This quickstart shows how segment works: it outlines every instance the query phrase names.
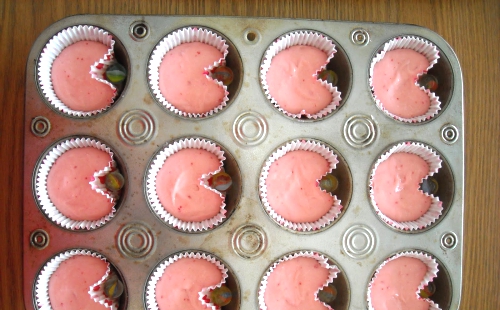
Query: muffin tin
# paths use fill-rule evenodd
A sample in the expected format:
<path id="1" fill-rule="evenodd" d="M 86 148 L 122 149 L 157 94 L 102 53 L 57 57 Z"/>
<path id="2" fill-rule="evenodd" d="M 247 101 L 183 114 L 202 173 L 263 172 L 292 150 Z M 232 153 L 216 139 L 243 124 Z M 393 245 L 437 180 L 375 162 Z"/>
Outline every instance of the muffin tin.
<path id="1" fill-rule="evenodd" d="M 23 233 L 24 287 L 25 307 L 36 310 L 35 283 L 40 269 L 54 256 L 70 249 L 87 249 L 103 255 L 121 275 L 126 288 L 119 309 L 145 309 L 145 288 L 154 268 L 167 257 L 182 251 L 206 252 L 219 258 L 232 273 L 231 287 L 236 291 L 234 300 L 223 309 L 258 309 L 258 292 L 261 280 L 271 264 L 289 253 L 299 251 L 318 251 L 338 265 L 343 283 L 338 290 L 343 294 L 335 303 L 335 309 L 366 309 L 368 285 L 377 267 L 386 259 L 399 252 L 416 250 L 432 255 L 438 262 L 437 292 L 432 298 L 444 309 L 459 309 L 462 281 L 462 260 L 464 179 L 463 94 L 461 69 L 453 50 L 440 36 L 428 29 L 412 25 L 329 21 L 231 17 L 78 15 L 66 18 L 45 29 L 34 43 L 27 62 L 25 105 Z M 165 144 L 183 137 L 203 137 L 215 142 L 231 155 L 231 166 L 239 171 L 241 192 L 231 199 L 232 209 L 224 223 L 207 232 L 187 233 L 170 228 L 154 214 L 147 202 L 145 180 L 151 159 Z M 44 153 L 61 140 L 74 137 L 92 137 L 100 140 L 113 150 L 118 167 L 124 172 L 126 183 L 115 217 L 99 229 L 77 231 L 67 230 L 53 223 L 41 212 L 35 197 L 35 172 Z M 345 190 L 341 217 L 326 229 L 310 232 L 295 232 L 282 228 L 267 215 L 259 198 L 259 178 L 262 166 L 276 148 L 289 141 L 302 138 L 323 141 L 334 148 L 343 164 L 338 178 Z M 116 57 L 129 73 L 125 87 L 110 109 L 92 117 L 77 117 L 65 115 L 53 109 L 44 98 L 37 81 L 38 59 L 46 43 L 61 30 L 76 25 L 92 25 L 105 29 L 114 36 Z M 191 26 L 198 26 L 213 30 L 226 39 L 229 46 L 227 64 L 235 72 L 235 80 L 229 87 L 229 104 L 221 111 L 207 118 L 188 119 L 169 112 L 155 100 L 148 82 L 148 62 L 155 45 L 174 30 Z M 272 42 L 287 32 L 306 30 L 323 33 L 334 41 L 337 52 L 328 67 L 338 72 L 342 100 L 338 108 L 326 117 L 317 120 L 293 119 L 280 113 L 265 96 L 260 81 L 260 68 L 263 55 Z M 437 222 L 428 228 L 410 233 L 392 229 L 377 216 L 370 202 L 369 179 L 372 168 L 379 156 L 393 145 L 405 141 L 421 142 L 435 150 L 443 160 L 442 173 L 436 174 L 445 210 Z M 404 123 L 390 118 L 377 108 L 368 83 L 370 63 L 386 42 L 394 38 L 408 35 L 423 38 L 438 46 L 440 58 L 430 72 L 438 78 L 441 109 L 435 117 L 421 123 Z"/>

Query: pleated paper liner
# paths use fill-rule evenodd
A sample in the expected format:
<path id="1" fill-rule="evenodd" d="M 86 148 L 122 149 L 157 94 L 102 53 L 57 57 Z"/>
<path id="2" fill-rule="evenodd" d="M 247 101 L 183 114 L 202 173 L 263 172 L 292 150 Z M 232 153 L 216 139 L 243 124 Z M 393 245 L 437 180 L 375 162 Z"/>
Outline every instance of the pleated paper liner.
<path id="1" fill-rule="evenodd" d="M 89 73 L 93 79 L 106 84 L 114 91 L 116 97 L 117 91 L 115 86 L 105 79 L 105 73 L 108 67 L 113 64 L 115 60 L 114 53 L 115 42 L 111 35 L 104 30 L 94 26 L 83 25 L 66 28 L 53 37 L 45 46 L 40 56 L 38 64 L 38 81 L 41 90 L 47 101 L 57 110 L 68 115 L 78 117 L 87 117 L 98 114 L 108 109 L 114 101 L 114 97 L 108 106 L 97 110 L 89 111 L 77 111 L 70 108 L 58 98 L 53 88 L 51 72 L 53 63 L 59 54 L 67 47 L 79 41 L 93 41 L 102 43 L 108 47 L 107 53 L 103 56 L 89 68 Z"/>

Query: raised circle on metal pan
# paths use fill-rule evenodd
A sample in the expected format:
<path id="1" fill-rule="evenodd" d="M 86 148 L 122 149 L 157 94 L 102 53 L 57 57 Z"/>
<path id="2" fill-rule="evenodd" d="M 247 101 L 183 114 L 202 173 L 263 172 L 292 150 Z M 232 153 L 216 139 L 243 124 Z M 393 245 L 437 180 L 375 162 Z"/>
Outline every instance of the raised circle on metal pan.
<path id="1" fill-rule="evenodd" d="M 436 119 L 445 111 L 449 104 L 454 90 L 454 78 L 453 69 L 451 64 L 445 53 L 441 50 L 439 46 L 427 38 L 415 35 L 405 35 L 401 35 L 390 39 L 385 42 L 375 51 L 370 59 L 370 62 L 383 50 L 386 43 L 394 39 L 401 37 L 413 37 L 422 40 L 435 46 L 438 52 L 439 58 L 432 68 L 425 73 L 436 77 L 439 85 L 437 89 L 433 92 L 437 98 L 438 96 L 440 103 L 440 109 L 435 116 L 419 122 L 404 122 L 392 117 L 384 111 L 381 110 L 376 104 L 374 94 L 370 87 L 369 79 L 370 75 L 370 65 L 368 65 L 366 82 L 371 93 L 373 102 L 384 116 L 385 116 L 393 121 L 407 125 L 417 126 L 426 124 Z"/>
<path id="2" fill-rule="evenodd" d="M 363 46 L 367 45 L 370 41 L 369 33 L 364 29 L 360 28 L 355 28 L 357 29 L 353 29 L 351 33 L 351 40 L 354 44 L 358 45 Z"/>
<path id="3" fill-rule="evenodd" d="M 37 88 L 40 96 L 48 107 L 60 115 L 70 118 L 77 119 L 85 119 L 90 120 L 100 116 L 110 111 L 115 106 L 120 103 L 121 100 L 130 80 L 131 72 L 130 60 L 129 55 L 125 47 L 119 39 L 110 31 L 101 27 L 94 27 L 107 32 L 111 36 L 114 41 L 114 57 L 116 62 L 123 66 L 126 70 L 126 75 L 125 80 L 118 85 L 115 85 L 117 91 L 113 102 L 110 107 L 106 108 L 102 111 L 88 116 L 79 116 L 64 112 L 52 104 L 42 90 L 40 78 L 40 54 L 38 56 L 35 68 Z M 52 38 L 58 35 L 62 31 L 72 27 L 70 26 L 66 26 L 53 34 Z M 45 46 L 50 42 L 46 41 Z"/>
<path id="4" fill-rule="evenodd" d="M 368 286 L 380 265 L 390 258 L 398 254 L 406 252 L 417 252 L 431 257 L 438 263 L 436 277 L 432 281 L 436 288 L 435 293 L 428 298 L 440 306 L 438 307 L 443 310 L 450 310 L 451 306 L 453 291 L 452 283 L 450 275 L 445 265 L 436 256 L 429 252 L 418 249 L 408 249 L 403 251 L 394 252 L 389 255 L 381 261 L 376 264 L 366 285 L 366 288 L 368 288 Z M 368 301 L 366 299 L 366 309 L 369 309 L 368 305 Z M 368 296 L 366 289 L 365 296 Z"/>
<path id="5" fill-rule="evenodd" d="M 259 181 L 259 194 L 261 206 L 268 217 L 277 225 L 281 228 L 290 232 L 300 234 L 312 234 L 324 231 L 335 225 L 348 210 L 352 195 L 353 188 L 351 171 L 345 159 L 336 149 L 326 142 L 317 139 L 303 138 L 295 139 L 284 143 L 275 148 L 272 153 L 266 156 L 260 170 L 259 180 L 269 158 L 284 146 L 291 142 L 300 140 L 301 141 L 306 141 L 320 144 L 331 150 L 336 155 L 338 162 L 335 169 L 329 174 L 335 177 L 338 181 L 338 187 L 331 193 L 334 195 L 340 200 L 340 205 L 342 206 L 341 211 L 335 219 L 328 224 L 318 229 L 309 231 L 305 230 L 296 230 L 286 227 L 271 215 L 264 204 L 260 188 L 261 186 Z"/>
<path id="6" fill-rule="evenodd" d="M 198 234 L 208 232 L 218 228 L 224 224 L 231 216 L 236 209 L 240 200 L 242 189 L 242 176 L 237 162 L 231 153 L 227 151 L 227 149 L 218 142 L 201 136 L 190 136 L 176 139 L 168 142 L 163 145 L 154 153 L 149 162 L 145 172 L 143 185 L 144 187 L 144 193 L 148 205 L 152 213 L 163 223 L 167 226 L 179 232 L 190 234 Z M 225 172 L 231 176 L 232 184 L 226 192 L 224 201 L 225 203 L 225 218 L 218 224 L 206 229 L 196 230 L 190 230 L 177 227 L 161 217 L 155 210 L 152 202 L 153 198 L 148 191 L 148 184 L 153 181 L 149 179 L 149 171 L 159 154 L 163 151 L 170 145 L 185 139 L 197 139 L 211 143 L 213 143 L 223 151 L 225 159 L 223 162 L 223 168 Z"/>
<path id="7" fill-rule="evenodd" d="M 441 238 L 441 247 L 445 250 L 450 250 L 455 248 L 458 242 L 458 239 L 455 233 L 453 232 L 448 232 L 444 234 L 443 234 Z"/>
<path id="8" fill-rule="evenodd" d="M 323 120 L 337 113 L 343 106 L 348 99 L 352 86 L 353 74 L 350 60 L 344 49 L 334 38 L 319 31 L 304 29 L 298 29 L 283 34 L 271 42 L 274 42 L 292 33 L 301 32 L 316 33 L 328 39 L 334 44 L 336 52 L 335 52 L 333 57 L 326 66 L 326 70 L 332 70 L 337 74 L 338 78 L 336 87 L 340 94 L 341 99 L 339 105 L 332 111 L 326 115 L 316 119 L 312 118 L 308 118 L 304 115 L 299 118 L 292 117 L 281 111 L 269 100 L 263 85 L 262 74 L 263 73 L 259 72 L 259 78 L 262 92 L 273 109 L 281 115 L 293 120 L 303 122 L 311 122 Z M 267 52 L 272 45 L 271 43 L 266 49 L 262 57 L 260 67 L 261 68 L 266 58 L 265 57 Z"/>
<path id="9" fill-rule="evenodd" d="M 123 226 L 119 231 L 116 237 L 116 242 L 118 250 L 125 256 L 129 258 L 136 259 L 144 258 L 155 252 L 157 241 L 153 232 L 146 224 L 139 222 L 132 222 Z"/>
<path id="10" fill-rule="evenodd" d="M 232 247 L 235 253 L 241 257 L 246 259 L 250 259 L 255 258 L 263 254 L 267 247 L 268 242 L 266 233 L 260 226 L 252 224 L 244 224 L 236 229 L 233 234 L 232 239 Z"/>
<path id="11" fill-rule="evenodd" d="M 364 115 L 358 114 L 360 115 L 354 115 L 347 119 L 344 125 L 344 137 L 349 145 L 356 148 L 365 148 L 373 143 L 377 136 L 378 128 L 374 120 L 370 116 Z"/>
<path id="12" fill-rule="evenodd" d="M 78 136 L 72 136 L 64 137 L 47 147 L 42 153 L 38 159 L 34 168 L 31 180 L 31 191 L 39 211 L 43 214 L 46 219 L 59 227 L 72 232 L 77 232 L 95 230 L 102 228 L 115 218 L 120 210 L 128 191 L 128 174 L 123 160 L 113 147 L 111 147 L 109 143 L 101 139 L 84 135 L 80 135 Z M 37 179 L 41 171 L 42 166 L 46 164 L 45 160 L 48 154 L 53 151 L 58 151 L 54 153 L 60 154 L 61 150 L 56 148 L 62 143 L 70 141 L 71 145 L 79 144 L 83 140 L 95 141 L 101 148 L 104 144 L 113 154 L 113 160 L 115 161 L 117 169 L 123 177 L 125 181 L 121 189 L 121 193 L 114 204 L 115 211 L 111 217 L 105 220 L 105 222 L 93 227 L 89 227 L 85 228 L 81 227 L 72 229 L 65 226 L 68 223 L 69 219 L 60 223 L 58 223 L 49 216 L 42 206 L 41 196 L 38 194 L 39 190 L 37 187 Z M 43 197 L 46 199 L 50 199 L 47 192 Z M 77 221 L 81 223 L 88 222 L 97 222 L 95 221 Z M 60 214 L 59 217 L 63 215 Z"/>
<path id="13" fill-rule="evenodd" d="M 71 257 L 79 255 L 90 255 L 94 257 L 104 258 L 109 265 L 110 270 L 111 274 L 116 275 L 118 281 L 120 281 L 123 286 L 123 290 L 122 294 L 117 298 L 118 306 L 115 310 L 125 310 L 129 309 L 128 305 L 129 297 L 129 293 L 126 281 L 122 273 L 109 258 L 97 251 L 85 248 L 73 248 L 64 250 L 54 255 L 49 258 L 42 264 L 37 272 L 36 272 L 32 287 L 32 295 L 33 303 L 32 308 L 36 310 L 41 310 L 40 303 L 40 299 L 37 298 L 37 284 L 41 278 L 41 274 L 47 266 L 52 265 L 52 273 L 58 268 L 53 269 L 55 261 L 58 257 L 68 257 L 65 259 L 69 259 Z M 43 309 L 53 309 L 51 308 L 43 307 Z M 49 294 L 47 285 L 47 296 Z M 50 303 L 50 299 L 46 301 Z"/>
<path id="14" fill-rule="evenodd" d="M 371 228 L 362 224 L 352 225 L 352 226 L 344 232 L 342 240 L 343 249 L 346 254 L 353 258 L 358 259 L 362 259 L 367 257 L 371 255 L 376 247 L 377 240 L 375 234 Z"/>
<path id="15" fill-rule="evenodd" d="M 38 116 L 34 118 L 33 117 L 31 124 L 31 130 L 34 135 L 40 137 L 44 137 L 50 132 L 51 128 L 51 124 L 49 120 L 46 117 L 42 116 Z"/>
<path id="16" fill-rule="evenodd" d="M 254 45 L 259 43 L 262 37 L 260 33 L 257 29 L 253 28 L 248 28 L 244 30 L 243 36 L 245 43 L 249 44 L 250 45 Z"/>
<path id="17" fill-rule="evenodd" d="M 137 21 L 133 23 L 132 23 L 130 27 L 130 35 L 134 40 L 139 41 L 145 40 L 149 35 L 150 34 L 149 25 L 144 21 Z"/>
<path id="18" fill-rule="evenodd" d="M 407 234 L 418 234 L 430 230 L 441 222 L 446 216 L 452 205 L 455 192 L 455 179 L 451 167 L 444 156 L 434 147 L 428 144 L 416 141 L 401 141 L 392 144 L 385 148 L 375 159 L 370 169 L 369 175 L 371 175 L 377 161 L 393 147 L 403 142 L 412 143 L 417 143 L 429 149 L 437 154 L 441 160 L 441 168 L 431 177 L 437 181 L 438 187 L 437 192 L 433 195 L 439 198 L 440 202 L 442 202 L 442 210 L 441 214 L 434 222 L 423 228 L 412 230 L 405 230 L 396 228 L 384 221 L 376 211 L 370 198 L 368 199 L 372 208 L 372 211 L 376 214 L 378 219 L 388 227 L 395 231 Z M 367 196 L 370 197 L 370 184 L 371 176 L 368 177 L 367 192 Z"/>
<path id="19" fill-rule="evenodd" d="M 264 270 L 263 274 L 260 278 L 258 289 L 260 291 L 264 278 L 268 272 L 272 273 L 271 268 L 285 258 L 293 256 L 297 254 L 309 254 L 305 256 L 310 257 L 311 252 L 316 258 L 319 255 L 325 258 L 329 266 L 336 266 L 339 271 L 333 281 L 329 283 L 333 285 L 337 292 L 336 298 L 332 302 L 327 303 L 332 309 L 339 310 L 348 310 L 350 305 L 351 297 L 351 291 L 350 286 L 349 279 L 343 268 L 332 258 L 324 253 L 319 251 L 301 250 L 297 250 L 282 255 L 269 264 L 267 268 Z M 259 305 L 259 294 L 255 294 L 257 295 L 257 305 Z M 311 298 L 315 298 L 312 295 Z"/>
<path id="20" fill-rule="evenodd" d="M 30 244 L 34 247 L 39 250 L 41 250 L 45 248 L 49 245 L 50 239 L 48 234 L 45 230 L 41 229 L 36 229 L 38 230 L 33 231 L 30 236 Z"/>
<path id="21" fill-rule="evenodd" d="M 451 124 L 445 124 L 441 129 L 441 137 L 442 141 L 448 144 L 454 144 L 459 138 L 459 132 L 456 126 L 455 126 Z"/>
<path id="22" fill-rule="evenodd" d="M 242 60 L 238 50 L 234 44 L 221 32 L 210 27 L 191 25 L 187 25 L 165 34 L 153 48 L 148 58 L 148 85 L 151 95 L 157 103 L 165 112 L 180 118 L 192 120 L 200 120 L 215 117 L 222 113 L 233 103 L 241 88 L 244 74 L 244 68 Z M 195 28 L 204 29 L 213 33 L 221 37 L 228 46 L 228 53 L 225 59 L 225 66 L 231 69 L 233 74 L 233 79 L 231 84 L 227 85 L 228 99 L 225 107 L 213 114 L 201 117 L 192 117 L 180 115 L 181 111 L 179 113 L 175 113 L 166 107 L 157 97 L 153 92 L 151 80 L 149 78 L 150 72 L 150 61 L 154 54 L 158 45 L 159 45 L 164 38 L 175 32 L 187 28 Z"/>
<path id="23" fill-rule="evenodd" d="M 172 264 L 174 256 L 179 256 L 184 255 L 188 253 L 192 253 L 196 255 L 205 255 L 206 257 L 210 257 L 220 262 L 227 270 L 227 277 L 224 285 L 230 290 L 232 295 L 231 300 L 227 305 L 220 307 L 214 307 L 214 309 L 227 310 L 239 310 L 241 306 L 242 299 L 242 295 L 240 289 L 239 281 L 237 276 L 228 264 L 217 256 L 210 252 L 200 250 L 192 249 L 188 249 L 173 253 L 162 259 L 152 268 L 151 272 L 148 276 L 145 284 L 143 293 L 144 309 L 151 309 L 148 304 L 151 299 L 147 293 L 149 284 L 152 279 L 158 277 L 159 268 L 166 262 L 168 261 Z M 161 279 L 161 275 L 158 279 Z M 167 266 L 165 269 L 169 267 Z"/>
<path id="24" fill-rule="evenodd" d="M 247 146 L 253 146 L 261 144 L 266 138 L 268 134 L 268 125 L 266 120 L 264 116 L 256 112 L 248 111 L 240 114 L 235 120 L 233 124 L 233 134 L 236 140 L 240 145 Z"/>
<path id="25" fill-rule="evenodd" d="M 119 121 L 118 126 L 118 130 L 119 134 L 123 141 L 131 145 L 138 145 L 143 144 L 154 139 L 157 133 L 157 128 L 156 123 L 153 117 L 147 111 L 138 109 L 136 110 L 130 110 L 123 114 Z"/>

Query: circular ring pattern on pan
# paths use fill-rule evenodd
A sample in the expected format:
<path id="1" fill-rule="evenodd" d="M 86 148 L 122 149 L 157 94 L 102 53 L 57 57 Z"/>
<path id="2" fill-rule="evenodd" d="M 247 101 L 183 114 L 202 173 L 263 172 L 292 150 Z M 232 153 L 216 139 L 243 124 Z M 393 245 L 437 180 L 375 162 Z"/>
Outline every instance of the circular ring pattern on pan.
<path id="1" fill-rule="evenodd" d="M 372 253 L 375 248 L 376 244 L 376 237 L 373 231 L 368 227 L 364 225 L 359 224 L 350 227 L 343 235 L 343 248 L 346 254 L 353 258 L 357 259 L 361 259 L 367 257 Z"/>
<path id="2" fill-rule="evenodd" d="M 355 28 L 357 29 L 353 29 L 351 33 L 351 40 L 354 44 L 362 46 L 367 45 L 369 42 L 370 41 L 369 34 L 365 29 L 359 28 Z"/>
<path id="3" fill-rule="evenodd" d="M 456 247 L 457 243 L 457 236 L 452 232 L 446 232 L 448 233 L 444 233 L 441 238 L 441 247 L 446 250 L 447 249 L 452 249 Z"/>
<path id="4" fill-rule="evenodd" d="M 130 35 L 133 39 L 137 41 L 141 41 L 147 38 L 149 34 L 149 26 L 143 21 L 137 21 L 133 23 L 132 23 L 130 27 Z"/>
<path id="5" fill-rule="evenodd" d="M 34 135 L 40 137 L 44 137 L 50 132 L 51 128 L 51 124 L 49 120 L 45 117 L 41 116 L 34 117 L 31 123 L 31 130 Z"/>
<path id="6" fill-rule="evenodd" d="M 34 247 L 39 250 L 46 248 L 49 244 L 50 239 L 48 234 L 45 230 L 41 229 L 37 229 L 31 233 L 30 238 L 30 244 Z"/>
<path id="7" fill-rule="evenodd" d="M 253 28 L 248 28 L 244 30 L 244 35 L 243 35 L 245 43 L 249 44 L 250 45 L 254 45 L 260 42 L 261 38 L 260 32 L 257 29 Z"/>
<path id="8" fill-rule="evenodd" d="M 156 127 L 155 122 L 152 116 L 146 111 L 137 109 L 138 110 L 131 110 L 122 115 L 119 121 L 118 128 L 119 134 L 122 139 L 127 143 L 133 145 L 139 145 L 147 142 L 154 138 L 156 131 Z"/>
<path id="9" fill-rule="evenodd" d="M 232 240 L 232 247 L 236 254 L 243 258 L 248 259 L 254 258 L 260 256 L 264 252 L 267 247 L 267 237 L 265 233 L 262 228 L 256 225 L 250 224 L 246 224 L 241 226 L 233 233 Z"/>
<path id="10" fill-rule="evenodd" d="M 150 254 L 154 252 L 156 240 L 154 235 L 152 231 L 145 225 L 137 222 L 133 222 L 126 225 L 122 227 L 118 233 L 116 241 L 117 243 L 117 247 L 121 253 L 127 257 L 136 259 L 139 258 L 143 258 Z"/>
<path id="11" fill-rule="evenodd" d="M 268 125 L 264 117 L 260 114 L 256 112 L 249 111 L 241 114 L 236 118 L 233 124 L 233 134 L 235 138 L 238 143 L 244 146 L 254 146 L 259 144 L 263 142 L 266 138 L 268 134 Z"/>
<path id="12" fill-rule="evenodd" d="M 445 143 L 449 144 L 453 144 L 458 140 L 459 136 L 459 132 L 457 127 L 451 124 L 445 124 L 441 129 L 441 138 Z"/>
<path id="13" fill-rule="evenodd" d="M 344 137 L 349 145 L 356 148 L 363 148 L 368 146 L 373 143 L 377 135 L 377 127 L 375 123 L 371 117 L 366 115 L 353 115 L 345 122 L 344 127 Z"/>

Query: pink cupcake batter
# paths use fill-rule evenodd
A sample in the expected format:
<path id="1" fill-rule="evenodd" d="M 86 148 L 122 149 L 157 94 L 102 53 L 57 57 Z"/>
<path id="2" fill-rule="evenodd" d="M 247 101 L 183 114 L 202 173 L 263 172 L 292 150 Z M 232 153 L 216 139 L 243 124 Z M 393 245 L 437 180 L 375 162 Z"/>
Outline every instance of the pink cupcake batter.
<path id="1" fill-rule="evenodd" d="M 375 64 L 373 72 L 373 82 L 372 82 L 374 94 L 388 112 L 403 118 L 411 118 L 423 115 L 429 110 L 430 104 L 430 99 L 428 95 L 416 85 L 417 75 L 426 71 L 429 65 L 429 62 L 424 55 L 410 49 L 398 49 L 387 52 L 380 61 Z"/>
<path id="2" fill-rule="evenodd" d="M 219 284 L 222 280 L 222 273 L 216 265 L 204 259 L 188 258 L 181 258 L 167 267 L 158 282 L 155 289 L 156 301 L 160 310 L 175 310 L 179 309 L 200 310 L 205 310 L 209 308 L 204 306 L 199 299 L 199 292 L 206 288 Z"/>
<path id="3" fill-rule="evenodd" d="M 220 212 L 220 208 L 223 202 L 223 198 L 218 194 L 206 188 L 200 184 L 200 180 L 203 174 L 214 172 L 219 168 L 220 162 L 216 155 L 208 151 L 201 149 L 189 149 L 185 148 L 168 157 L 156 176 L 156 192 L 162 205 L 170 214 L 179 219 L 186 222 L 200 222 L 212 218 Z"/>
<path id="4" fill-rule="evenodd" d="M 318 180 L 330 170 L 329 163 L 324 157 L 314 151 L 297 150 L 289 152 L 271 164 L 268 177 L 266 178 L 267 194 L 267 198 L 270 206 L 280 215 L 287 220 L 296 223 L 316 222 L 330 210 L 334 203 L 333 196 L 326 192 L 322 191 L 318 184 Z"/>
<path id="5" fill-rule="evenodd" d="M 391 219 L 398 222 L 404 222 L 416 220 L 426 213 L 431 204 L 431 197 L 427 196 L 419 189 L 422 179 L 428 175 L 429 171 L 429 166 L 426 161 L 417 155 L 408 153 L 394 153 L 377 167 L 376 171 L 373 178 L 373 193 L 375 202 L 382 213 Z"/>
<path id="6" fill-rule="evenodd" d="M 418 288 L 428 270 L 426 265 L 420 260 L 416 258 L 406 257 L 400 257 L 387 263 L 378 273 L 372 285 L 370 296 L 374 310 L 393 310 L 397 309 L 412 310 L 425 310 L 429 309 L 429 303 L 421 299 L 417 299 Z"/>
<path id="7" fill-rule="evenodd" d="M 92 41 L 80 41 L 65 48 L 55 59 L 51 71 L 51 78 L 55 94 L 64 104 L 72 110 L 86 112 L 102 109 L 110 105 L 113 101 L 116 92 L 108 85 L 92 78 L 90 72 L 91 66 L 105 55 L 108 51 L 108 47 L 104 44 Z"/>
<path id="8" fill-rule="evenodd" d="M 205 113 L 211 111 L 222 103 L 225 96 L 225 90 L 213 80 L 207 78 L 206 72 L 206 68 L 223 58 L 222 52 L 210 45 L 199 42 L 183 43 L 167 52 L 162 61 L 159 68 L 159 86 L 161 93 L 167 101 L 180 110 L 187 113 Z"/>
<path id="9" fill-rule="evenodd" d="M 328 57 L 324 52 L 317 48 L 310 46 L 297 45 L 282 51 L 272 58 L 271 65 L 267 73 L 266 78 L 270 94 L 277 102 L 279 106 L 289 113 L 296 114 L 302 113 L 313 114 L 317 113 L 326 107 L 332 102 L 332 95 L 328 89 L 322 85 L 320 81 L 314 76 L 327 61 Z"/>
<path id="10" fill-rule="evenodd" d="M 95 257 L 84 255 L 76 255 L 62 262 L 52 275 L 49 280 L 48 290 L 50 302 L 53 310 L 82 310 L 107 309 L 105 306 L 100 304 L 92 299 L 89 293 L 90 287 L 97 283 L 106 274 L 107 268 L 107 263 L 100 259 Z"/>
<path id="11" fill-rule="evenodd" d="M 90 147 L 85 147 L 71 149 L 62 154 L 55 162 L 48 173 L 47 182 L 47 187 L 49 198 L 55 206 L 62 214 L 71 219 L 77 221 L 90 220 L 88 221 L 98 220 L 110 213 L 114 204 L 105 196 L 92 189 L 89 183 L 92 179 L 95 172 L 102 170 L 110 164 L 111 156 L 106 152 Z"/>
<path id="12" fill-rule="evenodd" d="M 322 267 L 316 259 L 308 257 L 298 257 L 287 261 L 282 262 L 270 273 L 264 295 L 264 300 L 268 310 L 298 309 L 317 310 L 323 310 L 328 309 L 323 303 L 314 299 L 317 293 L 326 283 L 330 274 L 327 269 Z"/>

